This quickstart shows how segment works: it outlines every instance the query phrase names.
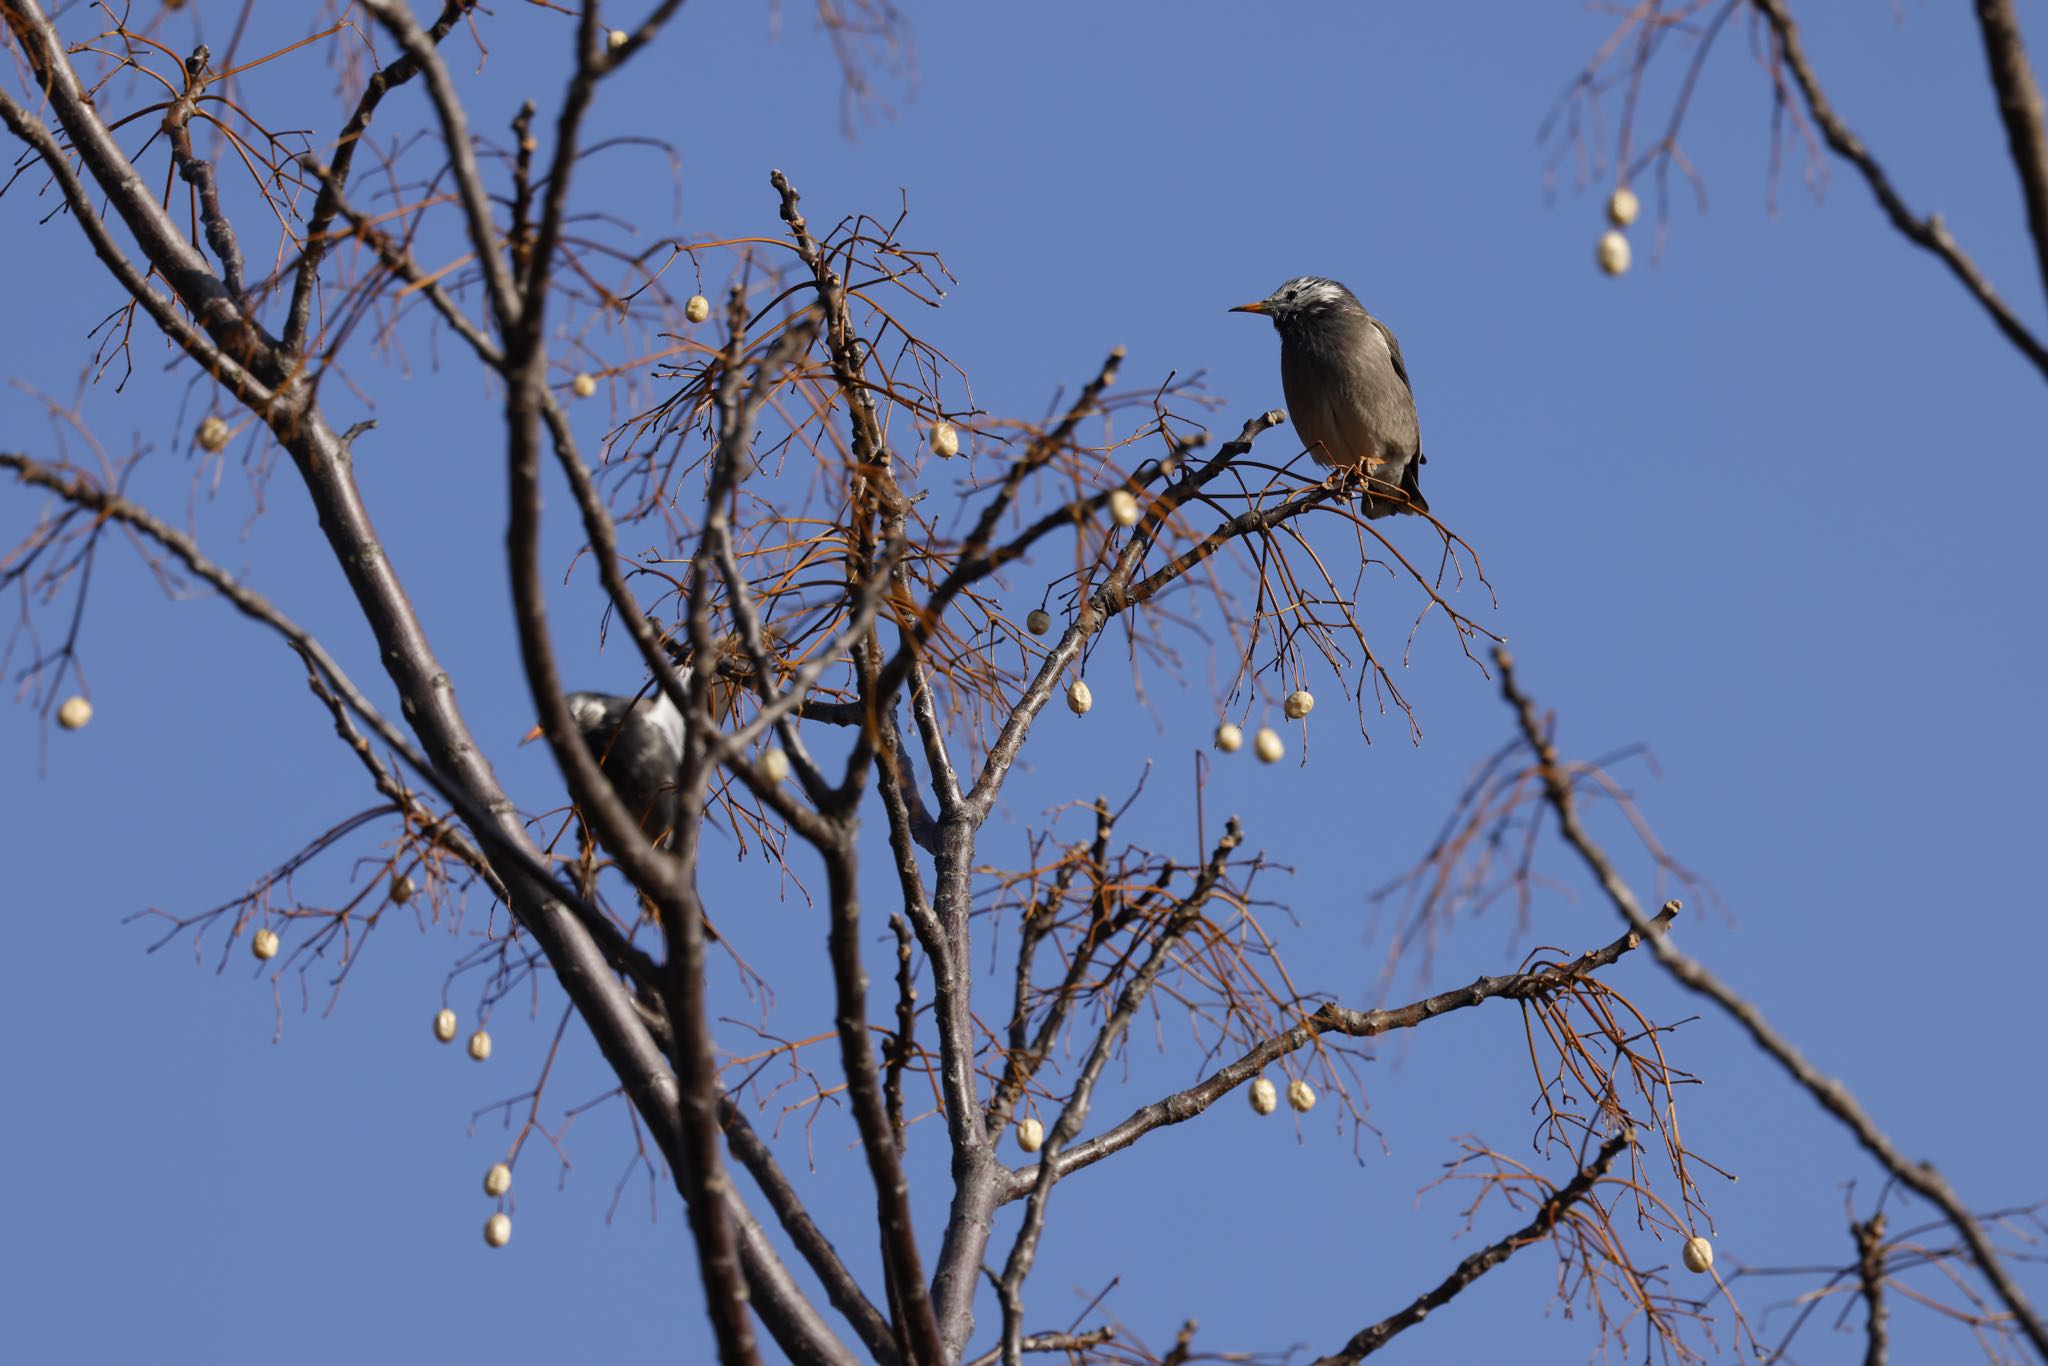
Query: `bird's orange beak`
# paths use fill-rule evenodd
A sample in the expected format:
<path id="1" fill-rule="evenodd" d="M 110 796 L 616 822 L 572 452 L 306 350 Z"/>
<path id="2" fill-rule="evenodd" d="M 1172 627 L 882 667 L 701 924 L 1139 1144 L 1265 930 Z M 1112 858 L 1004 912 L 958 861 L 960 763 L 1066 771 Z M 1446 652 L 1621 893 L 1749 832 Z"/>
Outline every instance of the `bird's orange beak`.
<path id="1" fill-rule="evenodd" d="M 1227 311 L 1242 312 L 1257 314 L 1266 314 L 1270 311 L 1265 301 L 1258 301 L 1235 306 Z"/>
<path id="2" fill-rule="evenodd" d="M 528 744 L 542 737 L 544 730 L 543 725 L 537 724 L 518 742 L 522 745 Z"/>

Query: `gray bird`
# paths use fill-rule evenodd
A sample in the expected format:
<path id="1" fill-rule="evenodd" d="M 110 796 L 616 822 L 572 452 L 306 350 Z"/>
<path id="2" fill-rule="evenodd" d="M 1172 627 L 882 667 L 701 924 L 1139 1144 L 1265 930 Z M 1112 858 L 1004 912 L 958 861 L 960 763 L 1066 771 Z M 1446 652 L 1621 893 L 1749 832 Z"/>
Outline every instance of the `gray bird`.
<path id="1" fill-rule="evenodd" d="M 1419 466 L 1427 460 L 1421 451 L 1416 410 L 1400 346 L 1387 325 L 1370 315 L 1346 286 L 1332 280 L 1304 275 L 1285 282 L 1266 299 L 1229 310 L 1267 315 L 1280 335 L 1282 383 L 1291 420 L 1305 447 L 1322 465 L 1366 476 L 1365 514 L 1374 519 L 1398 512 L 1425 513 L 1429 508 L 1419 489 Z"/>
<path id="2" fill-rule="evenodd" d="M 625 697 L 581 691 L 568 694 L 564 700 L 589 752 L 597 760 L 625 804 L 655 846 L 666 845 L 680 814 L 675 780 L 682 755 L 685 719 L 665 693 L 658 692 L 652 697 Z M 527 737 L 528 741 L 540 735 L 538 725 Z"/>

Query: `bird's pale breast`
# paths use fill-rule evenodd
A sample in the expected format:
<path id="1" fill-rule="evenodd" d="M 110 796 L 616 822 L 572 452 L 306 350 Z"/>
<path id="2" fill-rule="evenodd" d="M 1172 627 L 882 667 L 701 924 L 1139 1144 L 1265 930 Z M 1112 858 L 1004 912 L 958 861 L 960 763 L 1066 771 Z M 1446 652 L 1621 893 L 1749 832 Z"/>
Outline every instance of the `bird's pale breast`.
<path id="1" fill-rule="evenodd" d="M 1412 396 L 1394 366 L 1391 352 L 1381 331 L 1361 316 L 1356 327 L 1344 327 L 1328 347 L 1292 338 L 1283 339 L 1281 363 L 1283 388 L 1298 436 L 1319 462 L 1335 467 L 1390 466 L 1394 480 L 1419 449 L 1419 433 Z"/>

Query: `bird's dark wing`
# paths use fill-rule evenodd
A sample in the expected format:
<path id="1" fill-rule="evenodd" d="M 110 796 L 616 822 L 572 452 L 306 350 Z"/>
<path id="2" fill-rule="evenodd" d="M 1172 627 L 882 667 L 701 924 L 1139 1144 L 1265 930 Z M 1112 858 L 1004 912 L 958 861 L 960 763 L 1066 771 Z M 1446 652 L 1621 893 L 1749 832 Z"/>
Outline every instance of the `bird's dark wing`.
<path id="1" fill-rule="evenodd" d="M 1398 341 L 1390 328 L 1383 322 L 1375 317 L 1368 316 L 1368 320 L 1384 339 L 1391 354 L 1393 368 L 1405 387 L 1409 388 L 1412 397 L 1412 387 Z"/>
<path id="2" fill-rule="evenodd" d="M 1393 369 L 1412 398 L 1412 386 L 1398 340 L 1390 327 L 1375 317 L 1368 315 L 1368 319 L 1386 341 L 1391 357 Z M 1427 455 L 1418 450 L 1415 463 L 1427 463 Z"/>

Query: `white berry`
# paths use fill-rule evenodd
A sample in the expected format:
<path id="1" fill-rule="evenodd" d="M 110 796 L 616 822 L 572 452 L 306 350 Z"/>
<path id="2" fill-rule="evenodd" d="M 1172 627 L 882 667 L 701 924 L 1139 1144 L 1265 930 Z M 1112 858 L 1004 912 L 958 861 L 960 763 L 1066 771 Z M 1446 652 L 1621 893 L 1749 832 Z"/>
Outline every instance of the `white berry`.
<path id="1" fill-rule="evenodd" d="M 391 881 L 389 891 L 390 899 L 396 904 L 404 904 L 410 900 L 417 890 L 414 880 L 407 874 L 398 874 Z"/>
<path id="2" fill-rule="evenodd" d="M 279 950 L 280 942 L 278 935 L 269 928 L 261 928 L 256 931 L 251 940 L 251 951 L 258 960 L 267 961 L 275 957 Z"/>
<path id="3" fill-rule="evenodd" d="M 1272 1113 L 1277 1105 L 1277 1093 L 1273 1083 L 1268 1079 L 1262 1076 L 1255 1079 L 1248 1088 L 1248 1097 L 1251 1107 L 1257 1114 L 1264 1115 Z"/>
<path id="4" fill-rule="evenodd" d="M 471 1036 L 468 1042 L 468 1052 L 471 1057 L 480 1062 L 489 1059 L 492 1049 L 492 1039 L 486 1030 L 479 1028 Z"/>
<path id="5" fill-rule="evenodd" d="M 1304 1113 L 1312 1109 L 1316 1102 L 1316 1095 L 1311 1085 L 1304 1079 L 1295 1079 L 1290 1082 L 1287 1093 L 1289 1104 L 1295 1111 Z"/>
<path id="6" fill-rule="evenodd" d="M 1085 681 L 1076 680 L 1067 691 L 1067 701 L 1070 708 L 1077 716 L 1085 714 L 1092 708 L 1092 693 Z"/>
<path id="7" fill-rule="evenodd" d="M 1620 276 L 1628 270 L 1631 262 L 1631 250 L 1627 239 L 1619 230 L 1611 230 L 1602 235 L 1598 245 L 1597 258 L 1600 268 L 1610 276 Z"/>
<path id="8" fill-rule="evenodd" d="M 1312 694 L 1304 689 L 1298 689 L 1288 694 L 1284 700 L 1283 709 L 1286 716 L 1291 720 L 1299 720 L 1307 716 L 1314 708 L 1315 700 Z"/>
<path id="9" fill-rule="evenodd" d="M 82 696 L 73 696 L 65 700 L 60 706 L 57 713 L 58 722 L 61 727 L 68 730 L 82 729 L 91 719 L 93 712 L 92 704 Z"/>
<path id="10" fill-rule="evenodd" d="M 622 48 L 630 41 L 630 36 L 624 29 L 614 29 L 609 32 L 609 45 L 614 50 Z"/>
<path id="11" fill-rule="evenodd" d="M 786 753 L 778 748 L 770 748 L 761 755 L 761 766 L 763 772 L 771 782 L 779 784 L 787 780 L 791 771 L 790 761 Z"/>
<path id="12" fill-rule="evenodd" d="M 487 1171 L 483 1184 L 486 1194 L 493 1197 L 503 1196 L 509 1189 L 512 1181 L 512 1172 L 507 1164 L 500 1162 L 492 1165 Z"/>
<path id="13" fill-rule="evenodd" d="M 1688 1239 L 1682 1248 L 1682 1260 L 1688 1270 L 1697 1274 L 1705 1273 L 1711 1268 L 1714 1258 L 1712 1245 L 1706 1238 L 1696 1235 Z"/>
<path id="14" fill-rule="evenodd" d="M 942 458 L 952 458 L 959 453 L 959 439 L 957 429 L 949 422 L 941 421 L 933 424 L 930 430 L 929 439 L 930 448 L 934 454 Z"/>
<path id="15" fill-rule="evenodd" d="M 685 302 L 684 311 L 686 319 L 692 323 L 701 323 L 709 317 L 711 309 L 709 300 L 701 294 L 694 294 Z"/>
<path id="16" fill-rule="evenodd" d="M 1284 743 L 1278 733 L 1269 727 L 1261 727 L 1256 733 L 1254 739 L 1254 752 L 1260 761 L 1269 764 L 1277 763 L 1284 757 L 1285 751 Z"/>
<path id="17" fill-rule="evenodd" d="M 576 398 L 589 398 L 595 394 L 597 387 L 596 377 L 587 372 L 583 372 L 575 375 L 571 383 L 571 389 Z"/>
<path id="18" fill-rule="evenodd" d="M 227 445 L 231 435 L 230 429 L 226 421 L 218 415 L 209 415 L 200 424 L 197 433 L 197 444 L 204 450 L 210 453 L 218 453 Z"/>
<path id="19" fill-rule="evenodd" d="M 508 1243 L 511 1236 L 511 1221 L 508 1215 L 501 1211 L 490 1216 L 484 1228 L 484 1238 L 489 1247 L 502 1248 Z"/>
<path id="20" fill-rule="evenodd" d="M 1141 514 L 1140 506 L 1135 496 L 1125 489 L 1112 490 L 1108 497 L 1108 507 L 1114 521 L 1119 525 L 1128 527 L 1134 525 L 1139 521 Z"/>
<path id="21" fill-rule="evenodd" d="M 1217 749 L 1226 753 L 1233 753 L 1240 749 L 1243 743 L 1243 733 L 1240 727 L 1232 723 L 1224 722 L 1217 727 L 1215 734 L 1215 744 Z"/>
<path id="22" fill-rule="evenodd" d="M 435 1038 L 443 1044 L 452 1042 L 458 1030 L 458 1017 L 452 1009 L 443 1008 L 435 1015 L 432 1028 Z"/>
<path id="23" fill-rule="evenodd" d="M 1607 210 L 1610 221 L 1617 227 L 1627 227 L 1635 221 L 1640 211 L 1640 201 L 1634 191 L 1625 185 L 1614 190 L 1608 201 Z"/>
<path id="24" fill-rule="evenodd" d="M 1023 1151 L 1030 1153 L 1039 1151 L 1044 1141 L 1044 1126 L 1038 1118 L 1025 1118 L 1016 1125 L 1016 1136 L 1018 1145 Z"/>

